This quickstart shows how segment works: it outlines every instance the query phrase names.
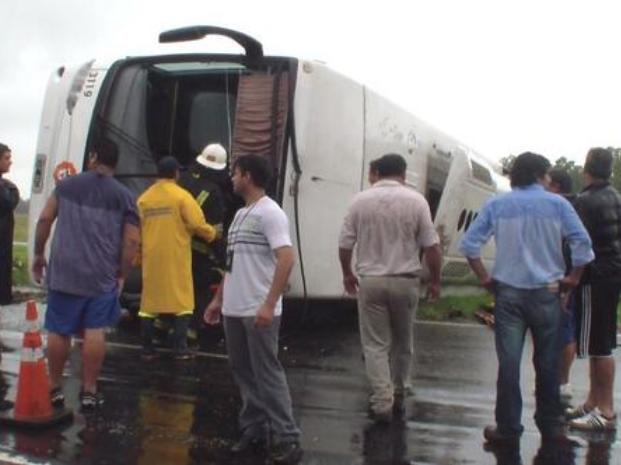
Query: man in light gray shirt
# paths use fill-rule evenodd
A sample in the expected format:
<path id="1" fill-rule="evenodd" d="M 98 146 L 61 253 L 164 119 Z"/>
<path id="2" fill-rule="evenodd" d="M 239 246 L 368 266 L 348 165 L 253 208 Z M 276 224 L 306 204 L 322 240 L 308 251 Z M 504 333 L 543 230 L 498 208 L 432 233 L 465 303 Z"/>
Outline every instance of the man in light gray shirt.
<path id="1" fill-rule="evenodd" d="M 422 268 L 419 258 L 421 247 L 431 274 L 427 292 L 436 299 L 440 292 L 441 255 L 438 236 L 432 222 L 429 205 L 421 194 L 405 186 L 406 161 L 399 154 L 386 154 L 377 161 L 378 181 L 370 188 L 355 196 L 344 221 L 339 240 L 339 256 L 342 268 L 344 285 L 348 294 L 358 296 L 360 334 L 365 360 L 367 374 L 371 384 L 370 415 L 378 421 L 391 421 L 393 409 L 401 408 L 403 400 L 411 390 L 410 376 L 413 353 L 413 322 L 418 299 L 419 278 Z M 356 251 L 356 275 L 352 272 L 351 264 L 354 247 Z"/>

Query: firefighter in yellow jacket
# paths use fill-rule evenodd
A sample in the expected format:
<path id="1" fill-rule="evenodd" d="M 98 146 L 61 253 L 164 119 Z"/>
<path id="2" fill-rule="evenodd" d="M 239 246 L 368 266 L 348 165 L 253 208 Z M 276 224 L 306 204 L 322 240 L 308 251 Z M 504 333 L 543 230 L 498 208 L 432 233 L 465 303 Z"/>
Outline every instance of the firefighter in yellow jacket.
<path id="1" fill-rule="evenodd" d="M 194 307 L 194 297 L 191 264 L 191 238 L 196 235 L 211 243 L 218 234 L 214 227 L 206 223 L 200 207 L 194 198 L 185 190 L 176 184 L 179 174 L 179 164 L 175 158 L 169 156 L 161 159 L 158 163 L 158 180 L 138 198 L 138 205 L 141 221 L 141 243 L 142 291 L 140 312 L 143 342 L 143 359 L 149 360 L 156 356 L 153 345 L 154 322 L 158 315 L 167 314 L 175 316 L 174 333 L 175 358 L 181 360 L 192 358 L 187 346 L 187 331 Z"/>

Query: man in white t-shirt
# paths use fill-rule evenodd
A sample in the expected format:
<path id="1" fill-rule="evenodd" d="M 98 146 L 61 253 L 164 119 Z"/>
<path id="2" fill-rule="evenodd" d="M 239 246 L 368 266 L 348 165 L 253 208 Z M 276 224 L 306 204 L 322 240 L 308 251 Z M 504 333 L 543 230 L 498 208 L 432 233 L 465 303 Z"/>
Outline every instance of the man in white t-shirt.
<path id="1" fill-rule="evenodd" d="M 241 438 L 231 449 L 238 454 L 264 445 L 269 433 L 273 438 L 271 456 L 275 463 L 297 463 L 302 455 L 299 439 L 300 433 L 292 414 L 291 398 L 284 371 L 278 359 L 278 337 L 282 307 L 282 298 L 294 261 L 287 217 L 279 205 L 264 193 L 270 177 L 270 170 L 266 159 L 257 155 L 245 155 L 234 161 L 232 181 L 235 193 L 244 199 L 246 205 L 237 212 L 228 232 L 226 266 L 227 270 L 222 285 L 205 311 L 204 319 L 209 324 L 217 324 L 223 314 L 229 362 L 242 396 L 242 409 L 239 416 Z"/>

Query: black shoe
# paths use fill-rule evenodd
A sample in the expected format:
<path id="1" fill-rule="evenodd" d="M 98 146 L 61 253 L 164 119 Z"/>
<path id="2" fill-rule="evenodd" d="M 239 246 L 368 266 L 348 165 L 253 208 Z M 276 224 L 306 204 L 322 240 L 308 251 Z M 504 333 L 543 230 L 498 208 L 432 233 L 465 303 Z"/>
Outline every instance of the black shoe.
<path id="1" fill-rule="evenodd" d="M 574 437 L 570 437 L 562 432 L 555 432 L 548 434 L 542 434 L 542 440 L 541 438 L 542 447 L 548 447 L 569 449 L 583 447 L 583 445 L 578 438 Z"/>
<path id="2" fill-rule="evenodd" d="M 373 410 L 369 410 L 369 418 L 378 423 L 391 423 L 393 419 L 393 412 L 392 407 L 390 410 L 379 412 Z"/>
<path id="3" fill-rule="evenodd" d="M 244 453 L 250 451 L 256 451 L 262 448 L 265 448 L 267 442 L 265 438 L 247 435 L 242 435 L 240 439 L 236 443 L 231 446 L 230 451 L 235 454 L 239 454 Z"/>
<path id="4" fill-rule="evenodd" d="M 407 393 L 401 392 L 395 392 L 393 399 L 394 399 L 393 404 L 393 413 L 399 416 L 404 414 L 406 410 L 406 403 L 407 399 L 411 397 L 412 395 L 410 391 L 406 392 Z"/>
<path id="5" fill-rule="evenodd" d="M 404 402 L 397 402 L 396 399 L 393 405 L 393 415 L 398 417 L 402 417 L 405 413 L 406 411 L 406 407 Z"/>
<path id="6" fill-rule="evenodd" d="M 271 456 L 273 461 L 275 464 L 290 465 L 297 464 L 302 459 L 303 451 L 298 441 L 289 441 L 287 442 L 282 442 L 278 444 L 273 448 Z"/>
<path id="7" fill-rule="evenodd" d="M 496 460 L 495 463 L 498 465 L 523 465 L 521 457 L 519 441 L 512 444 L 499 444 L 487 442 L 482 446 L 485 451 L 494 455 Z M 546 461 L 546 465 L 550 465 L 550 463 Z"/>
<path id="8" fill-rule="evenodd" d="M 100 392 L 94 393 L 87 392 L 81 391 L 79 395 L 81 410 L 85 412 L 91 412 L 104 405 L 104 397 Z"/>
<path id="9" fill-rule="evenodd" d="M 56 408 L 60 408 L 64 407 L 65 403 L 65 397 L 60 387 L 57 387 L 50 390 L 50 399 L 52 406 Z"/>
<path id="10" fill-rule="evenodd" d="M 496 426 L 490 426 L 485 426 L 483 434 L 487 442 L 494 444 L 514 444 L 519 443 L 520 435 L 505 435 L 499 432 Z"/>

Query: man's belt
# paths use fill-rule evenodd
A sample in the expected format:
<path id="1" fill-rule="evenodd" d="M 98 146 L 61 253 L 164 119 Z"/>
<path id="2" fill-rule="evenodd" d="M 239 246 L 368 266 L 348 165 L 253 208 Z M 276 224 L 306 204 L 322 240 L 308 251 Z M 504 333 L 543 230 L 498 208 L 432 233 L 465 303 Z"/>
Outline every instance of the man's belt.
<path id="1" fill-rule="evenodd" d="M 385 275 L 386 277 L 390 277 L 407 278 L 414 279 L 419 278 L 418 274 L 416 273 L 400 273 L 396 274 Z"/>
<path id="2" fill-rule="evenodd" d="M 417 273 L 413 272 L 411 273 L 399 273 L 395 274 L 377 275 L 360 275 L 361 277 L 378 278 L 384 278 L 389 277 L 387 278 L 395 277 L 400 278 L 417 279 L 420 277 Z"/>

